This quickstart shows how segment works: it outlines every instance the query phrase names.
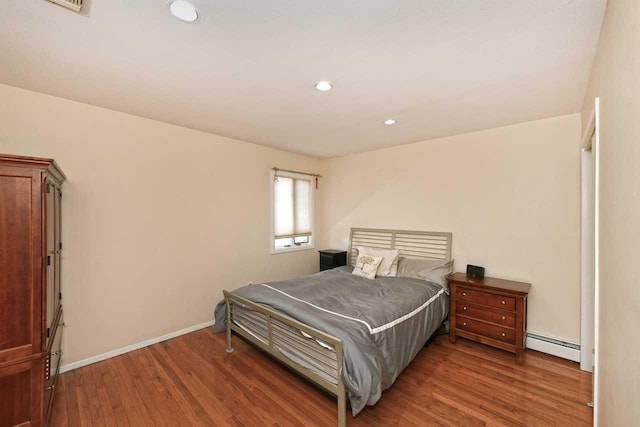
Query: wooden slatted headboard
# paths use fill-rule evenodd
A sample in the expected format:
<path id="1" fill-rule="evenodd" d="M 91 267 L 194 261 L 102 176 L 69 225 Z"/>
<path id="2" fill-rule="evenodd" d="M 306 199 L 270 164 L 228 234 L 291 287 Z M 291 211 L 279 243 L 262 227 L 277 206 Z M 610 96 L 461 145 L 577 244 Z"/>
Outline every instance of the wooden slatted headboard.
<path id="1" fill-rule="evenodd" d="M 351 266 L 355 264 L 357 253 L 356 247 L 362 246 L 386 249 L 398 249 L 400 256 L 411 258 L 417 258 L 443 260 L 451 260 L 451 251 L 452 233 L 448 232 L 439 232 L 396 230 L 361 228 L 351 228 L 349 243 L 348 264 Z"/>

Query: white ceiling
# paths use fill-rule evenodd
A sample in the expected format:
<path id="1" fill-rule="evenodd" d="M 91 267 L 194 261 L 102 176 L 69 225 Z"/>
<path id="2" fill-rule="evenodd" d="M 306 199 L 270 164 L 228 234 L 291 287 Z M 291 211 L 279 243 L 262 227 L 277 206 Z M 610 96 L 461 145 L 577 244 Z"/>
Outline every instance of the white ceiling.
<path id="1" fill-rule="evenodd" d="M 197 24 L 182 23 L 169 14 L 167 0 L 93 0 L 85 17 L 43 0 L 0 1 L 0 82 L 179 125 L 314 156 L 329 157 L 576 112 L 580 110 L 598 37 L 606 0 L 319 0 L 193 0 L 202 17 Z M 327 79 L 335 88 L 326 94 L 314 90 L 314 83 Z M 398 120 L 395 126 L 382 125 L 387 117 Z"/>

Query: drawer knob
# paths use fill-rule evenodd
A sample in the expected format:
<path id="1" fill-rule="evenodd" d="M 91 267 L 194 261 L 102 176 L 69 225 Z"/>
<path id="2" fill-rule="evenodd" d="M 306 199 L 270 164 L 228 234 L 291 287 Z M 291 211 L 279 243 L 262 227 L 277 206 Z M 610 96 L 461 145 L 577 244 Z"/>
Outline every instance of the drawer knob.
<path id="1" fill-rule="evenodd" d="M 507 335 L 503 332 L 501 335 L 504 337 Z"/>
<path id="2" fill-rule="evenodd" d="M 502 318 L 502 320 L 506 320 L 506 316 L 503 315 Z"/>
<path id="3" fill-rule="evenodd" d="M 465 306 L 463 306 L 463 310 L 466 311 L 467 309 L 467 307 Z"/>
<path id="4" fill-rule="evenodd" d="M 506 305 L 506 301 L 502 300 L 501 303 L 504 305 Z"/>
<path id="5" fill-rule="evenodd" d="M 463 292 L 462 295 L 465 296 L 466 296 L 466 292 Z"/>
<path id="6" fill-rule="evenodd" d="M 466 326 L 468 324 L 465 322 L 463 322 L 463 326 Z"/>

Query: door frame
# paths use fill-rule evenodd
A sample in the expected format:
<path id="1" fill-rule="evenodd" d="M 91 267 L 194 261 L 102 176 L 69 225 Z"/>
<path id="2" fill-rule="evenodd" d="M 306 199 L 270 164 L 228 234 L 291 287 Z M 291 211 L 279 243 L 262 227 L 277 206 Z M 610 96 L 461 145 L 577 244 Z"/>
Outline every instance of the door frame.
<path id="1" fill-rule="evenodd" d="M 593 386 L 594 426 L 597 425 L 598 395 L 598 379 L 599 317 L 599 297 L 600 293 L 599 270 L 599 235 L 600 163 L 599 155 L 600 143 L 600 98 L 595 98 L 593 111 L 582 136 L 581 145 L 581 183 L 582 201 L 581 205 L 582 223 L 581 238 L 582 242 L 581 265 L 581 369 L 588 371 L 593 371 Z"/>

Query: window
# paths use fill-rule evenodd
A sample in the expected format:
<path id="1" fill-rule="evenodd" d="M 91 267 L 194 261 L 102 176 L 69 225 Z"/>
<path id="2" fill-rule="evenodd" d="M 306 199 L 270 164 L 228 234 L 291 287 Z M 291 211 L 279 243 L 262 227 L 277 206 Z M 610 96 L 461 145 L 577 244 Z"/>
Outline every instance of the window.
<path id="1" fill-rule="evenodd" d="M 313 237 L 314 225 L 313 220 L 314 190 L 311 176 L 279 171 L 271 173 L 272 183 L 272 225 L 271 248 L 272 253 L 309 249 L 314 247 Z"/>

